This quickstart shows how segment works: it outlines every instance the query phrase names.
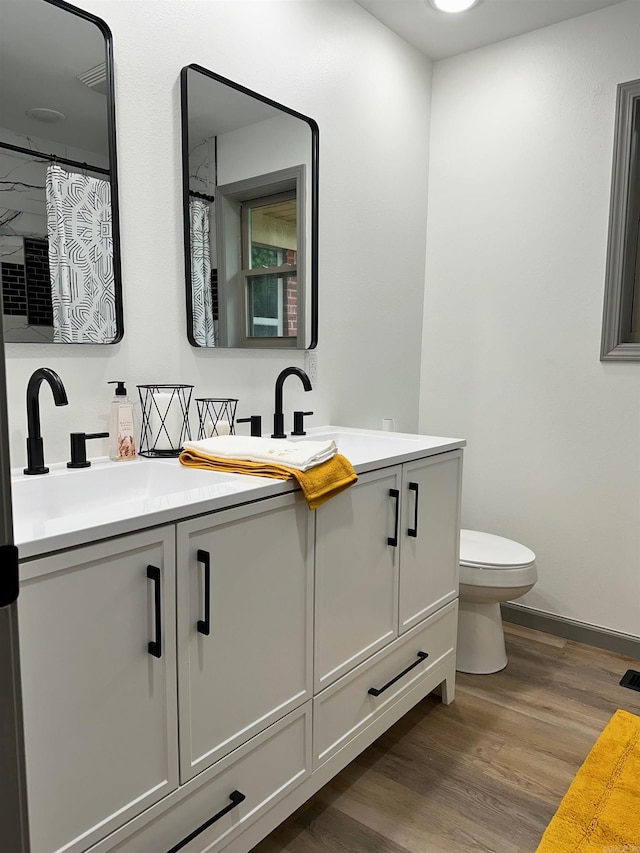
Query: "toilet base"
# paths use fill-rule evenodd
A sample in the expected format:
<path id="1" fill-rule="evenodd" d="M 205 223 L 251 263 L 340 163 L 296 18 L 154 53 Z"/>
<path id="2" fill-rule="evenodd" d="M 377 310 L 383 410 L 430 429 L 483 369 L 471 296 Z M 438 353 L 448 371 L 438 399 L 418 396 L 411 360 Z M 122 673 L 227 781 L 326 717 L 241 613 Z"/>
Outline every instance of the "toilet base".
<path id="1" fill-rule="evenodd" d="M 503 626 L 499 602 L 488 602 L 466 601 L 461 598 L 459 602 L 458 631 L 456 661 L 456 670 L 464 673 L 479 674 L 488 674 L 500 671 L 506 667 L 508 660 L 505 646 Z"/>

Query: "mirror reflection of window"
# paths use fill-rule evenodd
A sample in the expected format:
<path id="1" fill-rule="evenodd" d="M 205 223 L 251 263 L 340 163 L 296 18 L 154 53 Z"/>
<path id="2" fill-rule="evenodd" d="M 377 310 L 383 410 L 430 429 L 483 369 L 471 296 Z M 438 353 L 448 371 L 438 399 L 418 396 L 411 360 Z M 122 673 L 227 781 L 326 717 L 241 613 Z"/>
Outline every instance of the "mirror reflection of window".
<path id="1" fill-rule="evenodd" d="M 247 321 L 245 333 L 249 337 L 297 337 L 298 331 L 297 210 L 295 192 L 266 198 L 246 201 L 242 204 L 242 280 L 244 291 Z"/>
<path id="2" fill-rule="evenodd" d="M 307 170 L 304 163 L 283 170 L 217 186 L 217 239 L 221 249 L 217 257 L 217 271 L 220 337 L 229 345 L 246 347 L 303 348 L 309 326 L 306 322 L 306 304 L 308 293 L 305 283 L 307 243 L 305 236 L 305 185 Z"/>

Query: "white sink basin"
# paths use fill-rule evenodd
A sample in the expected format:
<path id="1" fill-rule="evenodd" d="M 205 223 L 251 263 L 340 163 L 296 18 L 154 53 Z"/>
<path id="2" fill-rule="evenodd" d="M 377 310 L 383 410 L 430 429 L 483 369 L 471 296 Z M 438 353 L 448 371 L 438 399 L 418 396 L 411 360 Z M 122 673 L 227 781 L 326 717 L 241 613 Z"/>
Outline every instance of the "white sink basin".
<path id="1" fill-rule="evenodd" d="M 118 462 L 97 459 L 89 468 L 72 470 L 63 463 L 50 466 L 50 473 L 43 475 L 15 475 L 11 482 L 14 538 L 22 556 L 30 556 L 32 544 L 38 541 L 43 548 L 43 540 L 51 540 L 51 547 L 59 547 L 60 543 L 52 538 L 73 534 L 74 538 L 64 539 L 63 546 L 76 545 L 82 531 L 95 529 L 95 536 L 115 535 L 114 525 L 137 518 L 143 524 L 150 525 L 171 519 L 167 515 L 179 513 L 184 506 L 201 504 L 206 511 L 219 499 L 260 488 L 271 481 L 256 477 L 186 468 L 175 459 L 167 460 L 138 458 L 134 460 Z"/>
<path id="2" fill-rule="evenodd" d="M 24 515 L 52 518 L 73 514 L 84 514 L 97 508 L 104 511 L 109 504 L 122 504 L 144 501 L 159 501 L 171 495 L 182 494 L 200 488 L 208 488 L 233 481 L 235 476 L 222 473 L 188 469 L 173 461 L 139 459 L 114 463 L 94 462 L 90 468 L 70 470 L 65 467 L 51 466 L 50 474 L 15 477 L 12 482 L 13 513 L 17 519 Z"/>
<path id="3" fill-rule="evenodd" d="M 403 456 L 416 452 L 424 448 L 426 436 L 410 435 L 389 432 L 330 427 L 307 430 L 307 437 L 292 440 L 302 441 L 309 440 L 317 441 L 328 440 L 333 440 L 336 444 L 339 453 L 345 456 L 354 466 L 383 461 L 399 457 L 401 462 Z"/>

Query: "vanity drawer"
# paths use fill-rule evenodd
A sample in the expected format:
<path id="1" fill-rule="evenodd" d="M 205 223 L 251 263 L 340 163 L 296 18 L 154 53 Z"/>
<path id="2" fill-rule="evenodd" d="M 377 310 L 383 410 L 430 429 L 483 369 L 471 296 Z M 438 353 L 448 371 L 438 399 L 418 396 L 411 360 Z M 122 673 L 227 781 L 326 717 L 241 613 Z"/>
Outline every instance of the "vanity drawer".
<path id="1" fill-rule="evenodd" d="M 425 621 L 327 688 L 314 699 L 314 735 L 313 739 L 314 769 L 321 765 L 356 736 L 405 694 L 423 680 L 441 663 L 455 652 L 457 629 L 457 600 L 442 608 Z"/>
<path id="2" fill-rule="evenodd" d="M 311 700 L 225 757 L 188 784 L 189 792 L 178 799 L 173 805 L 151 818 L 141 814 L 138 827 L 131 827 L 126 838 L 105 848 L 110 853 L 162 853 L 179 847 L 180 853 L 207 853 L 223 849 L 231 853 L 239 847 L 233 840 L 311 774 Z M 94 853 L 102 853 L 103 849 L 99 846 Z"/>

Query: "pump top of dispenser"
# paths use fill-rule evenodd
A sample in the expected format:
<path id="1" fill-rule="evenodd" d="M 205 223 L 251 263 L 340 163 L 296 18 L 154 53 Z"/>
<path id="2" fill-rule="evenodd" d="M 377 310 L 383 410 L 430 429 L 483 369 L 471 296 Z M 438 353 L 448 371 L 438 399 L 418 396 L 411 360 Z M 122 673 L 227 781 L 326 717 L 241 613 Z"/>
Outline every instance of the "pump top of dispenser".
<path id="1" fill-rule="evenodd" d="M 127 392 L 124 381 L 110 381 L 106 384 L 116 384 L 117 386 L 115 390 L 115 396 L 127 396 Z"/>

